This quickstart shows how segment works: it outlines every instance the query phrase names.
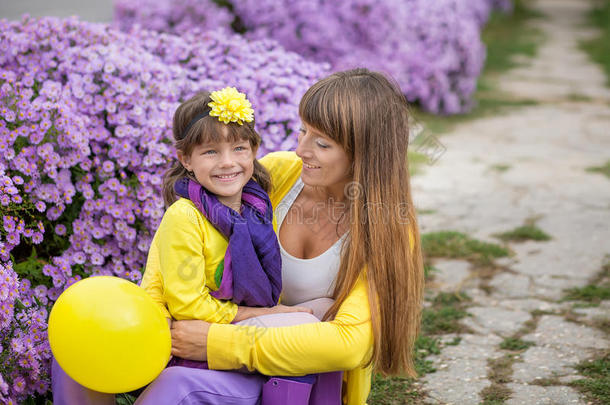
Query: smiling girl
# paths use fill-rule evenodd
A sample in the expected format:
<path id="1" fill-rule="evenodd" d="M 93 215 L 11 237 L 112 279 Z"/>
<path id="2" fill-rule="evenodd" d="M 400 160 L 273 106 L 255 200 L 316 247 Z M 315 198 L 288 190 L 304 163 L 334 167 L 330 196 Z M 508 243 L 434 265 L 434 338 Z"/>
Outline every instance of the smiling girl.
<path id="1" fill-rule="evenodd" d="M 234 88 L 229 87 L 219 91 L 198 94 L 180 105 L 174 114 L 173 127 L 177 160 L 164 177 L 163 191 L 165 202 L 169 206 L 153 239 L 142 285 L 166 310 L 167 319 L 199 319 L 214 323 L 233 323 L 265 314 L 302 311 L 311 312 L 305 308 L 277 305 L 282 286 L 280 253 L 272 222 L 273 211 L 267 194 L 270 184 L 269 174 L 255 158 L 261 138 L 254 128 L 253 110 L 249 101 Z M 173 365 L 187 365 L 174 359 Z"/>

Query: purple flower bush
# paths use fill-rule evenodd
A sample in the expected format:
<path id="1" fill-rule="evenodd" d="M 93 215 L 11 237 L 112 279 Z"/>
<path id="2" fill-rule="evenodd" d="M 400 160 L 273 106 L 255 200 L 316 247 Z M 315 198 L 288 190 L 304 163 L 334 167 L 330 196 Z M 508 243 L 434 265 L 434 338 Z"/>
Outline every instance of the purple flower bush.
<path id="1" fill-rule="evenodd" d="M 33 393 L 43 394 L 49 390 L 49 371 L 51 355 L 50 348 L 46 337 L 47 319 L 47 311 L 45 307 L 47 301 L 46 286 L 39 286 L 32 289 L 30 281 L 26 279 L 19 281 L 10 262 L 0 263 L 0 365 L 0 403 L 15 404 Z"/>
<path id="2" fill-rule="evenodd" d="M 32 19 L 25 16 L 21 22 L 0 21 L 0 346 L 0 401 L 18 402 L 30 395 L 47 392 L 50 351 L 46 339 L 47 310 L 65 288 L 82 278 L 94 275 L 112 275 L 139 282 L 150 242 L 164 212 L 161 190 L 162 175 L 175 155 L 171 140 L 171 120 L 178 103 L 202 89 L 215 89 L 231 85 L 247 93 L 254 107 L 257 127 L 265 140 L 260 152 L 294 147 L 297 141 L 291 132 L 298 127 L 297 101 L 313 82 L 328 73 L 329 68 L 285 51 L 273 41 L 252 41 L 224 32 L 192 32 L 180 37 L 137 29 L 124 33 L 105 25 L 55 18 Z"/>
<path id="3" fill-rule="evenodd" d="M 117 1 L 114 7 L 115 17 L 120 29 L 127 31 L 133 26 L 138 24 L 143 28 L 159 31 L 167 31 L 167 26 L 171 27 L 171 31 L 180 33 L 195 27 L 207 30 L 219 28 L 228 28 L 234 18 L 231 12 L 210 0 L 177 0 L 167 1 L 147 0 Z"/>
<path id="4" fill-rule="evenodd" d="M 427 110 L 437 113 L 450 114 L 466 112 L 472 105 L 472 96 L 485 59 L 485 48 L 481 41 L 481 31 L 492 9 L 509 5 L 511 0 L 380 0 L 354 0 L 338 2 L 318 0 L 241 0 L 229 2 L 233 11 L 243 25 L 249 38 L 273 38 L 286 48 L 313 60 L 330 63 L 335 71 L 362 65 L 388 73 L 395 78 L 410 101 L 418 102 Z M 167 0 L 159 0 L 157 8 L 168 10 L 162 25 L 163 16 L 156 14 L 152 22 L 138 20 L 140 24 L 181 36 L 193 29 L 205 25 L 217 11 L 217 7 L 209 7 L 210 14 L 197 20 L 193 15 L 177 24 L 175 14 L 185 15 L 174 8 L 193 7 L 194 0 L 177 3 Z M 125 25 L 122 10 L 135 7 L 135 0 L 115 0 L 115 21 L 120 27 Z M 198 13 L 206 11 L 211 0 L 199 1 Z"/>

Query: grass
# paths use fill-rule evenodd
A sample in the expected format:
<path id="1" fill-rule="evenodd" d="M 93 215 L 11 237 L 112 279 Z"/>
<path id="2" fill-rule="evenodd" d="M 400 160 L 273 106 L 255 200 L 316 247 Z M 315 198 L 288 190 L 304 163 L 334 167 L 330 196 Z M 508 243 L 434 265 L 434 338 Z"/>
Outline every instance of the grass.
<path id="1" fill-rule="evenodd" d="M 425 154 L 414 151 L 408 150 L 408 166 L 410 175 L 415 175 L 420 174 L 423 170 L 424 165 L 429 164 L 429 159 Z"/>
<path id="2" fill-rule="evenodd" d="M 584 301 L 589 302 L 594 304 L 598 304 L 601 300 L 610 299 L 610 286 L 586 285 L 588 286 L 577 288 L 573 288 L 566 290 L 566 295 L 563 300 L 570 301 Z"/>
<path id="3" fill-rule="evenodd" d="M 417 373 L 421 376 L 425 374 L 435 372 L 432 362 L 426 359 L 429 355 L 439 354 L 443 345 L 437 335 L 463 331 L 464 329 L 458 321 L 468 315 L 462 308 L 471 300 L 466 294 L 439 293 L 432 299 L 430 308 L 424 308 L 422 318 L 421 333 L 415 343 L 415 366 Z M 422 403 L 424 395 L 416 379 L 404 377 L 384 377 L 380 375 L 374 375 L 372 383 L 371 393 L 368 400 L 369 405 L 404 404 L 418 404 Z M 460 338 L 456 337 L 450 341 L 443 344 L 446 346 L 455 345 L 460 343 Z"/>
<path id="4" fill-rule="evenodd" d="M 512 364 L 515 362 L 515 358 L 511 353 L 496 359 L 489 359 L 488 364 L 489 370 L 487 378 L 491 381 L 491 385 L 483 389 L 480 393 L 483 405 L 496 405 L 503 404 L 510 396 L 512 392 L 505 384 L 511 381 L 512 369 Z"/>
<path id="5" fill-rule="evenodd" d="M 609 178 L 610 178 L 610 160 L 608 160 L 604 165 L 595 167 L 590 167 L 586 169 L 589 172 L 599 173 L 604 175 Z"/>
<path id="6" fill-rule="evenodd" d="M 610 352 L 605 352 L 597 358 L 592 360 L 583 362 L 577 365 L 576 368 L 586 378 L 572 382 L 569 384 L 586 395 L 589 404 L 606 404 L 610 403 Z"/>
<path id="7" fill-rule="evenodd" d="M 491 169 L 501 173 L 504 172 L 505 172 L 511 168 L 512 166 L 509 164 L 496 164 L 491 166 Z"/>
<path id="8" fill-rule="evenodd" d="M 500 384 L 496 384 L 492 383 L 491 385 L 483 389 L 480 393 L 483 400 L 480 405 L 500 405 L 504 403 L 510 396 L 512 392 L 510 389 Z"/>
<path id="9" fill-rule="evenodd" d="M 500 348 L 505 350 L 514 351 L 522 351 L 534 345 L 534 343 L 530 341 L 525 341 L 515 337 L 504 338 L 504 341 L 500 344 Z"/>
<path id="10" fill-rule="evenodd" d="M 390 404 L 419 404 L 424 395 L 417 384 L 416 379 L 400 376 L 384 377 L 376 373 L 373 377 L 371 391 L 368 401 L 370 405 L 377 404 L 381 405 Z M 440 353 L 440 346 L 438 338 L 423 335 L 418 337 L 415 344 L 415 367 L 419 376 L 436 371 L 431 361 L 425 359 L 428 355 Z"/>
<path id="11" fill-rule="evenodd" d="M 370 405 L 394 405 L 417 404 L 421 403 L 424 395 L 419 388 L 415 380 L 407 377 L 383 377 L 379 375 L 373 375 L 371 392 L 367 402 Z"/>
<path id="12" fill-rule="evenodd" d="M 606 84 L 610 87 L 610 0 L 597 0 L 594 7 L 589 14 L 588 18 L 589 20 L 588 25 L 592 25 L 596 27 L 600 30 L 599 35 L 591 39 L 581 43 L 582 49 L 588 53 L 592 60 L 599 64 L 603 69 L 606 75 Z"/>
<path id="13" fill-rule="evenodd" d="M 508 249 L 496 244 L 484 242 L 474 239 L 462 233 L 454 231 L 438 231 L 423 234 L 421 238 L 423 250 L 427 259 L 441 257 L 446 258 L 465 259 L 476 265 L 488 265 L 493 263 L 493 259 L 503 257 L 509 256 L 510 252 Z"/>
<path id="14" fill-rule="evenodd" d="M 526 6 L 526 1 L 520 0 L 514 0 L 514 9 L 512 14 L 497 13 L 492 14 L 489 22 L 483 31 L 482 36 L 483 41 L 487 46 L 487 55 L 485 69 L 484 73 L 502 73 L 519 65 L 515 58 L 517 55 L 529 57 L 533 57 L 536 55 L 538 46 L 542 38 L 541 33 L 535 28 L 527 24 L 533 19 L 540 18 L 542 15 L 534 11 Z"/>
<path id="15" fill-rule="evenodd" d="M 559 386 L 564 384 L 558 379 L 560 378 L 556 377 L 548 377 L 546 378 L 535 378 L 532 382 L 531 380 L 530 384 L 540 386 L 546 387 L 551 386 Z"/>
<path id="16" fill-rule="evenodd" d="M 528 8 L 523 0 L 515 0 L 513 13 L 506 14 L 499 12 L 493 13 L 482 34 L 482 39 L 487 48 L 487 56 L 482 74 L 479 78 L 476 91 L 474 95 L 475 108 L 467 114 L 451 116 L 438 116 L 418 110 L 412 111 L 417 120 L 425 124 L 426 129 L 432 133 L 438 134 L 448 132 L 456 125 L 465 121 L 490 115 L 508 108 L 535 105 L 535 101 L 527 99 L 516 99 L 497 91 L 495 84 L 501 74 L 519 65 L 516 57 L 534 57 L 543 38 L 541 32 L 527 23 L 541 15 Z"/>
<path id="17" fill-rule="evenodd" d="M 551 237 L 535 225 L 531 224 L 527 224 L 509 231 L 494 235 L 495 236 L 504 241 L 516 241 L 518 242 L 530 240 L 541 241 L 547 241 L 551 239 Z"/>
<path id="18" fill-rule="evenodd" d="M 469 315 L 463 309 L 470 298 L 464 294 L 448 293 L 441 292 L 436 295 L 432 301 L 430 307 L 424 309 L 422 315 L 421 331 L 424 336 L 463 332 L 466 328 L 457 321 Z"/>
<path id="19" fill-rule="evenodd" d="M 565 290 L 565 294 L 562 300 L 565 301 L 581 301 L 590 304 L 589 306 L 597 306 L 603 300 L 610 299 L 610 261 L 604 264 L 600 272 L 591 283 L 583 287 L 573 288 Z"/>
<path id="20" fill-rule="evenodd" d="M 426 280 L 427 280 L 433 276 L 433 275 L 439 271 L 439 269 L 428 263 L 424 264 L 424 275 Z"/>

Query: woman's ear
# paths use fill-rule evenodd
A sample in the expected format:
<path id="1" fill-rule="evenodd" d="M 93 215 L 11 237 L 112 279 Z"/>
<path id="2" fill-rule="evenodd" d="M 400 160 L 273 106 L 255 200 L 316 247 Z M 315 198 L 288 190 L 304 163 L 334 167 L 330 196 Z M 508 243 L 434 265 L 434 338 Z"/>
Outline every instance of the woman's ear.
<path id="1" fill-rule="evenodd" d="M 178 150 L 177 153 L 177 157 L 178 159 L 186 170 L 188 171 L 192 170 L 190 168 L 190 157 L 183 154 L 182 151 Z"/>

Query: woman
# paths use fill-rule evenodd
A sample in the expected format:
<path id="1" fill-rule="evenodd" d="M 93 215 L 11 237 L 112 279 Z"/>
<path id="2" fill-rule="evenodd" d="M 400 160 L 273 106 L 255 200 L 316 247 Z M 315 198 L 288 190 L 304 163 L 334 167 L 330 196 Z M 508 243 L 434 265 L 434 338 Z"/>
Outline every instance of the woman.
<path id="1" fill-rule="evenodd" d="M 172 354 L 195 360 L 207 360 L 211 370 L 229 370 L 244 367 L 269 375 L 301 375 L 309 373 L 345 370 L 344 404 L 364 404 L 370 390 L 372 369 L 385 375 L 403 374 L 415 376 L 412 352 L 419 325 L 423 286 L 423 270 L 419 238 L 410 190 L 407 165 L 408 127 L 408 110 L 406 101 L 397 86 L 380 74 L 362 68 L 334 74 L 313 85 L 301 100 L 299 111 L 303 124 L 296 153 L 284 152 L 268 154 L 261 162 L 271 174 L 273 188 L 270 195 L 278 217 L 278 233 L 283 255 L 283 302 L 293 304 L 312 297 L 298 295 L 304 291 L 299 284 L 324 273 L 335 281 L 331 296 L 335 301 L 325 315 L 325 322 L 266 329 L 249 326 L 210 324 L 199 321 L 175 321 L 172 328 Z M 317 263 L 320 267 L 309 266 L 308 273 L 294 274 L 285 266 L 292 261 L 315 261 L 336 248 L 338 242 L 340 261 L 327 257 Z M 163 385 L 163 375 L 148 389 L 151 393 Z M 293 315 L 306 318 L 307 314 Z"/>

